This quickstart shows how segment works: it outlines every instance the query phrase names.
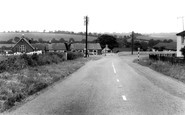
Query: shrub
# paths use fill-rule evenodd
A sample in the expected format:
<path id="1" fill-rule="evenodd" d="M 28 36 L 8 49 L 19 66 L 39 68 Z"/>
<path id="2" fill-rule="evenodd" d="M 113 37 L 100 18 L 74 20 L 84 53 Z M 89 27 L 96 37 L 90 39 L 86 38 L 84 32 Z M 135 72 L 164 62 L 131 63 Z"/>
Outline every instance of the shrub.
<path id="1" fill-rule="evenodd" d="M 67 58 L 68 60 L 72 60 L 80 57 L 83 57 L 83 53 L 77 52 L 68 52 L 67 54 Z"/>

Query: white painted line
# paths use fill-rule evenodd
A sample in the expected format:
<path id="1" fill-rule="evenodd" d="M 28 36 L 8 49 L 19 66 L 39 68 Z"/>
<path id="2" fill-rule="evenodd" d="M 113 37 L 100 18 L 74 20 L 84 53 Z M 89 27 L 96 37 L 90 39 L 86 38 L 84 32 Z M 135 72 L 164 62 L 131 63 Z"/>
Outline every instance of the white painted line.
<path id="1" fill-rule="evenodd" d="M 119 82 L 119 79 L 117 79 L 117 82 Z"/>
<path id="2" fill-rule="evenodd" d="M 112 61 L 112 65 L 114 73 L 116 74 L 116 70 Z"/>
<path id="3" fill-rule="evenodd" d="M 126 96 L 122 95 L 123 100 L 126 101 L 126 99 L 127 101 Z"/>

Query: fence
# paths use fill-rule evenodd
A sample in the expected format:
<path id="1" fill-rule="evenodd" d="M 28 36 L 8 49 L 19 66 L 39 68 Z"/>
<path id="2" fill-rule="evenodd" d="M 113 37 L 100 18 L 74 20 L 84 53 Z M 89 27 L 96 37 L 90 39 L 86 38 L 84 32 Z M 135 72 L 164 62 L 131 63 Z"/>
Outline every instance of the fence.
<path id="1" fill-rule="evenodd" d="M 156 60 L 162 61 L 169 62 L 173 64 L 185 64 L 185 62 L 184 58 L 176 57 L 176 54 L 174 53 L 150 53 L 149 55 L 149 59 L 154 60 L 158 61 Z"/>

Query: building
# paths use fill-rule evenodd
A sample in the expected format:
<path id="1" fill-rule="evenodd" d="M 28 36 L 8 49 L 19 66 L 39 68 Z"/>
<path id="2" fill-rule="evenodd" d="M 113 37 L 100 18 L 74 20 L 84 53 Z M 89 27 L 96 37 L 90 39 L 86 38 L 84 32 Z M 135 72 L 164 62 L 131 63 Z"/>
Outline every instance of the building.
<path id="1" fill-rule="evenodd" d="M 64 43 L 50 43 L 52 44 L 48 44 L 48 46 L 47 51 L 52 52 L 65 52 L 66 51 L 66 47 Z"/>
<path id="2" fill-rule="evenodd" d="M 181 32 L 176 34 L 177 36 L 177 49 L 176 54 L 177 52 L 177 57 L 183 57 L 183 56 L 180 50 L 181 50 L 181 47 L 182 49 L 185 45 L 185 31 L 183 31 Z"/>
<path id="3" fill-rule="evenodd" d="M 99 43 L 88 43 L 87 49 L 88 49 L 89 54 L 96 55 L 101 54 L 102 49 Z M 72 46 L 69 48 L 73 51 L 83 52 L 84 54 L 85 50 L 86 47 L 84 43 L 74 43 L 70 45 Z"/>
<path id="4" fill-rule="evenodd" d="M 102 53 L 106 53 L 111 52 L 111 49 L 107 47 L 109 46 L 107 44 L 106 46 L 102 51 Z"/>
<path id="5" fill-rule="evenodd" d="M 52 44 L 44 43 L 40 43 L 30 44 L 25 38 L 21 38 L 14 46 L 12 49 L 13 53 L 18 53 L 16 52 L 23 53 L 27 53 L 36 51 L 49 52 L 62 52 L 66 51 L 66 48 L 64 43 L 50 43 Z"/>
<path id="6" fill-rule="evenodd" d="M 35 49 L 25 38 L 21 38 L 14 46 L 12 49 L 13 52 L 17 52 L 26 53 L 35 51 Z"/>

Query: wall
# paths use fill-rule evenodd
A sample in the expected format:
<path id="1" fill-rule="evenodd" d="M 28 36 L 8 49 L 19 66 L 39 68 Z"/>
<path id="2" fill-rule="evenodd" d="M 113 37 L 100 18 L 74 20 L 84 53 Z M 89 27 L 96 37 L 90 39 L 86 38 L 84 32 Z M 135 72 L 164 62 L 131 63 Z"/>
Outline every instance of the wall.
<path id="1" fill-rule="evenodd" d="M 177 36 L 177 52 L 176 50 L 177 54 L 177 57 L 182 57 L 183 56 L 180 50 L 181 50 L 182 47 L 184 47 L 184 42 L 182 45 L 182 37 L 181 36 Z"/>

